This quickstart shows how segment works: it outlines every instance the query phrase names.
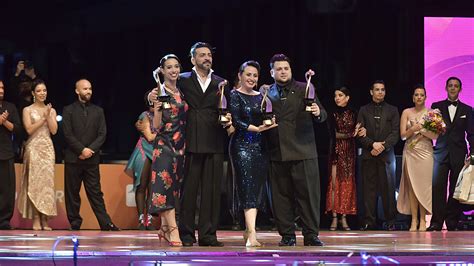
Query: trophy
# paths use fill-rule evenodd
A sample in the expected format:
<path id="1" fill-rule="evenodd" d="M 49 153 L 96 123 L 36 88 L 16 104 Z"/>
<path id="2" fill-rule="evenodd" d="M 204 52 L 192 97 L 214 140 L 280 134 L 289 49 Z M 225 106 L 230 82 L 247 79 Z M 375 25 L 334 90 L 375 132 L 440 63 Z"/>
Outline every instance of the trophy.
<path id="1" fill-rule="evenodd" d="M 158 67 L 157 69 L 153 71 L 153 76 L 155 80 L 157 83 L 157 87 L 159 88 L 159 92 L 158 97 L 157 96 L 158 101 L 162 103 L 162 108 L 165 109 L 170 109 L 171 107 L 170 101 L 170 97 L 166 92 L 164 84 L 162 84 L 159 76 L 159 72 L 161 68 L 162 67 Z"/>
<path id="2" fill-rule="evenodd" d="M 263 116 L 263 123 L 265 126 L 269 126 L 273 125 L 273 119 L 272 121 L 273 116 L 272 109 L 272 105 L 271 101 L 268 97 L 268 87 L 264 92 L 262 101 L 261 105 L 261 109 Z"/>
<path id="3" fill-rule="evenodd" d="M 305 109 L 307 112 L 311 112 L 311 107 L 314 102 L 315 98 L 315 93 L 314 88 L 315 87 L 311 86 L 311 78 L 315 73 L 311 69 L 307 71 L 305 77 L 307 81 L 307 85 L 306 86 L 304 102 L 305 104 Z"/>
<path id="4" fill-rule="evenodd" d="M 228 83 L 227 80 L 223 80 L 225 81 L 220 82 L 218 86 L 219 90 L 220 98 L 219 97 L 218 109 L 219 115 L 218 122 L 221 124 L 225 124 L 229 122 L 230 121 L 226 116 L 228 112 L 227 109 L 227 102 L 226 98 L 224 94 L 225 87 L 227 84 Z"/>

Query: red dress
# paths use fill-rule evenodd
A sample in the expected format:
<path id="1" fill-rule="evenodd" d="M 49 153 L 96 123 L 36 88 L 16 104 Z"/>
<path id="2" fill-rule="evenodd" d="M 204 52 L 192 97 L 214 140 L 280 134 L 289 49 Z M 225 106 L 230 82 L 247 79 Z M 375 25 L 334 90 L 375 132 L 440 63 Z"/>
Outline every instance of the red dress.
<path id="1" fill-rule="evenodd" d="M 330 116 L 329 126 L 332 139 L 329 160 L 329 174 L 332 174 L 331 167 L 336 164 L 336 177 L 329 176 L 326 204 L 326 212 L 335 212 L 341 214 L 356 214 L 356 196 L 355 173 L 356 156 L 355 139 L 353 135 L 356 124 L 356 113 L 348 108 L 337 108 L 339 109 Z M 347 138 L 335 138 L 335 132 L 346 134 Z"/>

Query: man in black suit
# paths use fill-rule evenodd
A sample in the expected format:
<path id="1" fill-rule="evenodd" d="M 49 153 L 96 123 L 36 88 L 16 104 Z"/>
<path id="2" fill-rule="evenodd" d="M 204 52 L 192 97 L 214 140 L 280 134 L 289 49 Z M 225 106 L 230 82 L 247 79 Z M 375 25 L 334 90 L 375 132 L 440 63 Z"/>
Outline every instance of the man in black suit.
<path id="1" fill-rule="evenodd" d="M 459 94 L 462 89 L 462 83 L 460 79 L 456 77 L 450 77 L 446 82 L 446 90 L 448 95 L 448 99 L 433 103 L 431 108 L 440 110 L 447 127 L 446 133 L 438 137 L 434 151 L 435 164 L 433 174 L 432 203 L 433 213 L 428 231 L 440 231 L 445 221 L 448 230 L 456 230 L 461 212 L 461 207 L 459 202 L 453 198 L 454 191 L 458 176 L 464 164 L 465 157 L 468 152 L 465 138 L 466 134 L 470 147 L 470 154 L 473 155 L 474 143 L 474 129 L 472 107 L 465 104 L 459 101 Z M 449 196 L 447 197 L 448 176 L 449 178 Z"/>
<path id="2" fill-rule="evenodd" d="M 119 230 L 112 222 L 106 210 L 101 189 L 100 180 L 99 164 L 100 160 L 99 155 L 99 151 L 106 138 L 106 125 L 104 113 L 102 108 L 91 103 L 92 89 L 91 83 L 85 79 L 79 79 L 75 85 L 75 91 L 78 96 L 78 100 L 72 104 L 65 107 L 63 111 L 63 130 L 67 146 L 65 150 L 65 200 L 68 219 L 71 225 L 71 230 L 79 230 L 82 223 L 82 219 L 80 215 L 80 189 L 83 181 L 89 202 L 99 223 L 101 230 L 106 231 L 117 231 Z"/>
<path id="3" fill-rule="evenodd" d="M 306 112 L 304 100 L 306 88 L 306 84 L 292 79 L 292 73 L 289 58 L 283 54 L 276 54 L 270 61 L 271 75 L 274 79 L 275 83 L 268 88 L 268 96 L 272 103 L 273 109 L 278 127 L 267 131 L 267 141 L 270 157 L 270 166 L 269 175 L 272 194 L 272 208 L 279 233 L 282 237 L 279 246 L 296 246 L 295 225 L 295 210 L 300 216 L 303 228 L 304 246 L 320 246 L 324 244 L 318 239 L 320 218 L 320 180 L 316 146 L 313 123 L 322 123 L 327 117 L 327 113 L 316 96 L 311 106 L 311 112 Z"/>
<path id="4" fill-rule="evenodd" d="M 10 221 L 13 215 L 15 198 L 15 187 L 16 178 L 15 180 L 14 158 L 15 154 L 13 148 L 12 134 L 18 135 L 22 130 L 22 129 L 18 113 L 15 105 L 4 100 L 5 92 L 3 80 L 0 80 L 0 183 L 1 181 L 0 190 L 0 230 L 6 230 L 11 229 L 10 225 Z"/>
<path id="5" fill-rule="evenodd" d="M 218 241 L 216 235 L 219 219 L 221 185 L 223 174 L 223 165 L 226 140 L 226 131 L 218 122 L 218 104 L 219 98 L 218 89 L 219 85 L 224 79 L 214 74 L 212 69 L 213 49 L 209 43 L 198 42 L 190 48 L 191 62 L 194 66 L 191 72 L 182 73 L 177 85 L 184 95 L 185 100 L 188 104 L 189 108 L 187 112 L 186 127 L 186 147 L 185 172 L 182 185 L 181 202 L 179 213 L 179 230 L 183 246 L 191 246 L 196 242 L 195 235 L 195 222 L 196 202 L 198 198 L 198 191 L 200 185 L 200 200 L 198 232 L 200 246 L 224 246 L 222 242 Z M 157 97 L 158 92 L 155 88 L 148 97 Z M 230 127 L 231 121 L 223 127 Z"/>
<path id="6" fill-rule="evenodd" d="M 395 192 L 395 162 L 394 145 L 399 141 L 399 124 L 400 119 L 398 109 L 384 101 L 386 93 L 384 81 L 378 80 L 373 82 L 370 91 L 372 98 L 372 102 L 360 108 L 358 116 L 358 121 L 362 126 L 366 128 L 366 135 L 359 138 L 362 148 L 362 166 L 364 214 L 364 223 L 361 230 L 367 230 L 376 229 L 376 224 L 377 194 L 381 195 L 385 219 L 388 223 L 388 230 L 395 230 L 393 223 L 396 215 Z"/>

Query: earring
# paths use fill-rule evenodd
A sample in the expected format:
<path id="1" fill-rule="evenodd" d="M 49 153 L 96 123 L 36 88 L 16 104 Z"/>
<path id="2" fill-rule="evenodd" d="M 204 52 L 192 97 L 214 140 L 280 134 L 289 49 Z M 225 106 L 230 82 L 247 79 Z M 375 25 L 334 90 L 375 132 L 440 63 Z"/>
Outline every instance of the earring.
<path id="1" fill-rule="evenodd" d="M 34 95 L 33 96 L 33 104 L 36 100 L 36 99 Z"/>

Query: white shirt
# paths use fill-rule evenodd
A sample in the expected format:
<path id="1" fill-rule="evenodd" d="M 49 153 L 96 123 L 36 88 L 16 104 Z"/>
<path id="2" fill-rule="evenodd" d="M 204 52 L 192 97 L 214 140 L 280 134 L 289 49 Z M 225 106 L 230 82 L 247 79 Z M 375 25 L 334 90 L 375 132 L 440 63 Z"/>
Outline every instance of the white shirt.
<path id="1" fill-rule="evenodd" d="M 212 69 L 210 70 L 208 75 L 205 81 L 203 81 L 198 73 L 197 74 L 196 67 L 193 67 L 192 69 L 196 74 L 197 78 L 203 92 L 205 92 L 211 82 L 211 76 L 214 71 Z"/>
<path id="2" fill-rule="evenodd" d="M 450 121 L 453 122 L 456 112 L 457 108 L 458 107 L 450 104 L 448 106 L 448 110 L 450 118 Z M 450 101 L 449 99 L 448 101 Z M 457 99 L 456 101 L 458 101 Z M 458 103 L 459 105 L 459 102 Z"/>

